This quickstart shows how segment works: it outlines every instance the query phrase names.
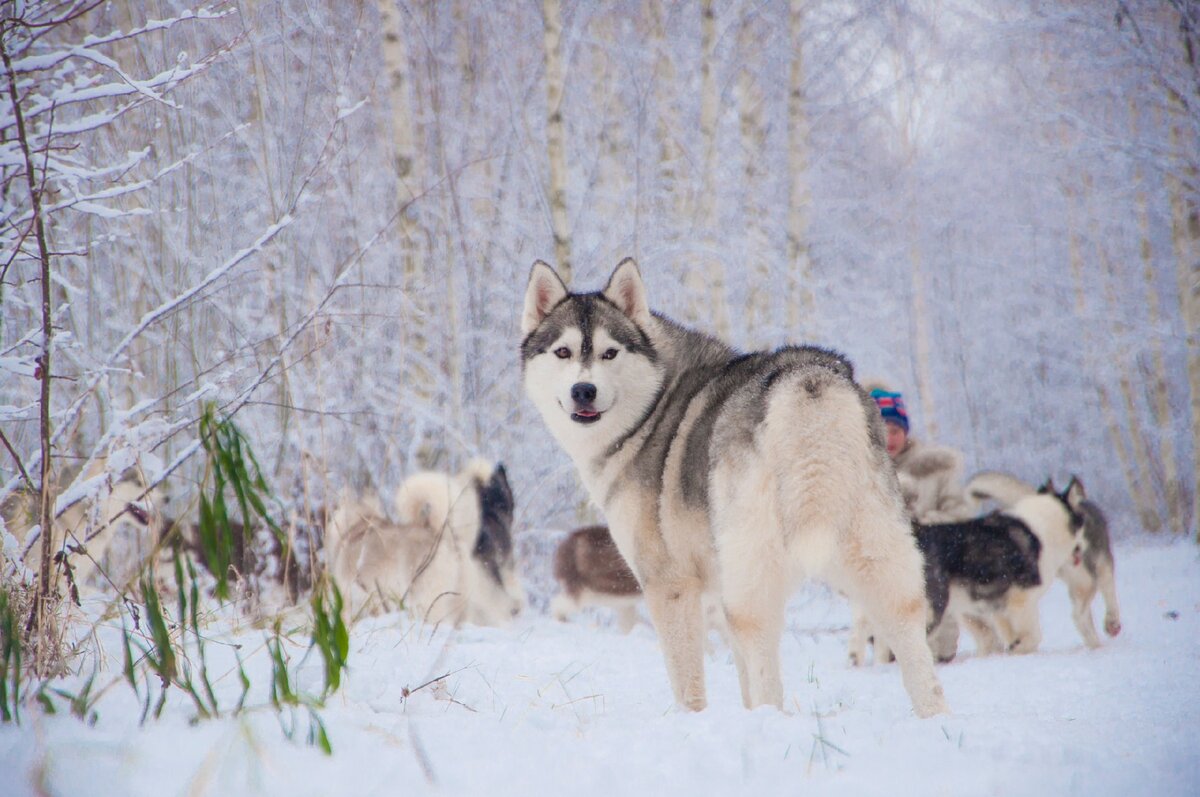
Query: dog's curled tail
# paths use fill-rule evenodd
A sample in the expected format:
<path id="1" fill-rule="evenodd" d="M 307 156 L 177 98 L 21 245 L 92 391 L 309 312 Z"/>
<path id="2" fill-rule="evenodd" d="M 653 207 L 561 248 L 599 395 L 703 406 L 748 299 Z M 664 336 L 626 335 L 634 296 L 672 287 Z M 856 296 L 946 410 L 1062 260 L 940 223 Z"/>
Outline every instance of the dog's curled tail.
<path id="1" fill-rule="evenodd" d="M 976 501 L 993 501 L 1002 509 L 1009 509 L 1024 497 L 1036 494 L 1036 488 L 1016 477 L 1000 471 L 983 471 L 974 475 L 967 483 L 965 488 L 966 494 Z"/>
<path id="2" fill-rule="evenodd" d="M 478 529 L 480 515 L 478 493 L 472 472 L 465 470 L 456 477 L 432 471 L 418 472 L 404 481 L 397 491 L 395 499 L 396 518 L 401 524 L 424 527 L 434 532 L 449 528 L 455 532 L 470 536 L 470 542 L 475 540 L 470 531 Z"/>

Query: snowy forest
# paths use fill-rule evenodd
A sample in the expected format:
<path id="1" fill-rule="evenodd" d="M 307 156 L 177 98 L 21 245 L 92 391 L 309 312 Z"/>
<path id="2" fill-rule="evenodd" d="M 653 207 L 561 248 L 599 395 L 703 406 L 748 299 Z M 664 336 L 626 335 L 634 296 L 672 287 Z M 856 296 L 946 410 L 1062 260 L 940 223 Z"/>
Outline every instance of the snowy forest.
<path id="1" fill-rule="evenodd" d="M 599 290 L 622 257 L 637 258 L 655 310 L 722 336 L 744 351 L 804 341 L 846 353 L 860 380 L 878 379 L 906 396 L 915 437 L 963 450 L 968 471 L 1003 469 L 1033 483 L 1077 475 L 1107 513 L 1117 542 L 1198 538 L 1200 426 L 1200 6 L 1191 0 L 657 0 L 482 2 L 463 0 L 184 0 L 2 0 L 3 100 L 0 109 L 0 502 L 35 501 L 36 525 L 102 498 L 130 471 L 172 522 L 198 522 L 197 496 L 214 476 L 204 426 L 223 418 L 255 460 L 253 500 L 316 571 L 320 518 L 343 490 L 390 492 L 420 468 L 455 470 L 475 456 L 505 464 L 515 497 L 514 538 L 532 612 L 546 611 L 553 531 L 602 520 L 521 387 L 519 316 L 531 263 L 545 259 L 577 290 Z M 28 544 L 5 532 L 2 565 L 16 623 L 32 622 L 30 595 L 69 591 L 69 555 L 27 567 Z M 141 604 L 140 578 L 161 552 L 138 547 L 122 571 L 93 575 L 91 588 Z M 22 667 L 79 672 L 88 636 L 68 634 L 66 660 L 33 642 Z M 282 603 L 307 603 L 312 573 Z"/>

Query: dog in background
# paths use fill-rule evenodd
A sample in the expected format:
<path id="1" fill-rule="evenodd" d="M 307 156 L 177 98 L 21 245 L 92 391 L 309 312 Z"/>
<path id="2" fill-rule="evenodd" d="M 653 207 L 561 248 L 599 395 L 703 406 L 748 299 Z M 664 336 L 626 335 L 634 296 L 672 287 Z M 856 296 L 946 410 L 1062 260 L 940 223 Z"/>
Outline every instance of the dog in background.
<path id="1" fill-rule="evenodd" d="M 935 658 L 943 662 L 952 660 L 957 653 L 958 625 L 964 627 L 973 635 L 980 656 L 1001 652 L 1030 653 L 1037 649 L 1042 638 L 1039 603 L 1059 571 L 1079 567 L 1085 546 L 1082 485 L 1074 481 L 1062 494 L 1048 489 L 1027 492 L 1005 509 L 974 519 L 953 523 L 926 525 L 914 524 L 914 534 L 925 559 L 926 589 L 930 610 L 928 640 Z M 865 662 L 865 646 L 873 635 L 861 615 L 856 615 L 849 651 L 852 664 Z M 876 661 L 888 660 L 886 639 L 874 638 Z M 981 481 L 972 495 L 977 501 L 994 496 L 984 495 Z"/>
<path id="2" fill-rule="evenodd" d="M 636 578 L 617 548 L 606 526 L 596 525 L 573 530 L 559 545 L 554 555 L 554 576 L 562 591 L 551 602 L 551 612 L 557 620 L 564 621 L 587 606 L 600 606 L 612 609 L 616 612 L 619 628 L 627 634 L 638 621 L 637 605 L 642 599 L 642 592 Z"/>
<path id="3" fill-rule="evenodd" d="M 346 612 L 350 616 L 401 605 L 421 622 L 505 626 L 522 610 L 526 597 L 515 572 L 511 531 L 513 499 L 504 468 L 476 459 L 455 476 L 433 472 L 416 473 L 402 484 L 395 495 L 395 523 L 387 517 L 377 496 L 343 497 L 326 527 L 325 547 L 329 572 L 345 592 Z"/>
<path id="4" fill-rule="evenodd" d="M 1122 631 L 1115 583 L 1115 563 L 1106 515 L 1094 501 L 1087 499 L 1082 481 L 1073 475 L 1063 495 L 1077 495 L 1076 510 L 1083 520 L 1083 543 L 1080 554 L 1059 566 L 1057 576 L 1067 584 L 1072 606 L 1073 620 L 1086 645 L 1091 648 L 1099 647 L 1101 642 L 1094 623 L 1091 606 L 1097 592 L 1103 595 L 1105 606 L 1104 631 L 1113 638 Z M 969 495 L 979 501 L 992 501 L 1003 510 L 1037 494 L 1056 494 L 1052 480 L 1037 488 L 1009 474 L 996 471 L 984 471 L 971 478 L 966 488 Z"/>
<path id="5" fill-rule="evenodd" d="M 76 495 L 80 497 L 60 511 L 52 524 L 51 555 L 69 569 L 71 581 L 76 586 L 100 588 L 111 585 L 122 586 L 136 575 L 143 561 L 153 550 L 161 523 L 158 510 L 163 499 L 158 490 L 148 490 L 136 472 L 120 477 L 106 471 L 106 459 L 97 459 L 88 469 Z M 29 540 L 29 532 L 40 523 L 37 494 L 23 489 L 8 496 L 0 510 L 5 526 L 19 542 L 23 564 L 36 572 L 41 560 L 41 540 Z"/>

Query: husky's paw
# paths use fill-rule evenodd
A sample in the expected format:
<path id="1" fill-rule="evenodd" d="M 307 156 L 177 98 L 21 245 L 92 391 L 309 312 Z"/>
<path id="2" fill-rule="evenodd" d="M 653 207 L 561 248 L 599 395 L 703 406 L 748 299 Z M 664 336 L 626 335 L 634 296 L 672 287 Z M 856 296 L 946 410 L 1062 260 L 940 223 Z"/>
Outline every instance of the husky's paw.
<path id="1" fill-rule="evenodd" d="M 1008 646 L 1008 652 L 1012 654 L 1028 654 L 1036 652 L 1040 641 L 1033 638 L 1022 637 L 1018 637 Z"/>
<path id="2" fill-rule="evenodd" d="M 939 684 L 926 699 L 919 701 L 914 701 L 913 709 L 918 718 L 925 719 L 939 715 L 950 715 L 951 712 L 945 698 L 942 688 Z"/>
<path id="3" fill-rule="evenodd" d="M 1104 625 L 1105 632 L 1111 637 L 1117 636 L 1120 632 L 1122 628 L 1120 621 L 1117 617 L 1106 617 Z"/>

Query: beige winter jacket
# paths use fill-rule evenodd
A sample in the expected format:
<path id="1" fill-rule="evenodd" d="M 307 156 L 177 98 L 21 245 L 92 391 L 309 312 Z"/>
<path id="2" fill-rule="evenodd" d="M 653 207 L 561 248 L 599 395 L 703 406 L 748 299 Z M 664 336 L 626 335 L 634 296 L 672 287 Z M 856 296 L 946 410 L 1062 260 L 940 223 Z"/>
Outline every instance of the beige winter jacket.
<path id="1" fill-rule="evenodd" d="M 914 519 L 923 524 L 947 523 L 974 516 L 976 508 L 963 492 L 963 458 L 960 452 L 949 448 L 924 444 L 910 437 L 906 446 L 894 460 L 906 506 Z"/>

